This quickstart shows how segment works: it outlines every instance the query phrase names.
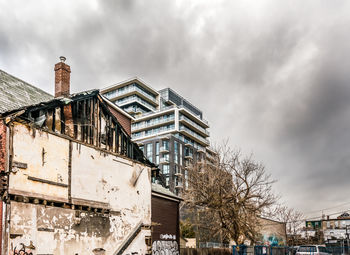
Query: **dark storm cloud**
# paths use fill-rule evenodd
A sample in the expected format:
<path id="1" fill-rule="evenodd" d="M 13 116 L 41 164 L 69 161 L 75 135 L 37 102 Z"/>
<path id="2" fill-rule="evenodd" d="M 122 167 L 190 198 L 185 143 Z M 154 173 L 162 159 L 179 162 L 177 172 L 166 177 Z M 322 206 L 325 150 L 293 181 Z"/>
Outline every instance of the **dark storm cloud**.
<path id="1" fill-rule="evenodd" d="M 319 200 L 315 209 L 332 206 L 332 201 L 347 199 L 350 193 L 346 188 L 350 173 L 349 147 L 350 107 L 349 99 L 350 93 L 348 65 L 350 57 L 349 41 L 350 7 L 347 1 L 167 1 L 110 1 L 49 1 L 38 1 L 36 5 L 21 1 L 0 1 L 0 68 L 53 93 L 53 65 L 60 55 L 65 55 L 72 68 L 72 90 L 77 91 L 106 86 L 133 76 L 138 76 L 157 89 L 169 86 L 185 96 L 204 111 L 205 117 L 210 120 L 212 141 L 219 141 L 230 136 L 230 143 L 248 153 L 253 152 L 257 160 L 262 161 L 277 180 L 276 189 L 290 205 L 305 209 L 311 201 Z"/>

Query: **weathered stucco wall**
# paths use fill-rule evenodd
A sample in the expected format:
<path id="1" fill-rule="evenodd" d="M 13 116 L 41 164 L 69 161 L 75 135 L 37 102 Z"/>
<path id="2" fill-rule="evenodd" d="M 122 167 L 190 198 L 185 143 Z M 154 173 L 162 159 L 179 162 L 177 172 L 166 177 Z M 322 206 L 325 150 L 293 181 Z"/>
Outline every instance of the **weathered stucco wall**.
<path id="1" fill-rule="evenodd" d="M 146 225 L 151 225 L 151 191 L 150 168 L 127 159 L 103 151 L 44 131 L 40 131 L 21 124 L 15 124 L 13 128 L 13 166 L 9 186 L 10 195 L 27 196 L 32 199 L 27 200 L 23 199 L 12 201 L 8 207 L 9 224 L 7 241 L 10 255 L 23 248 L 35 254 L 95 254 L 113 254 L 133 231 L 142 223 Z M 148 249 L 144 240 L 151 236 L 150 228 L 144 227 L 136 236 L 123 254 L 146 254 Z M 46 202 L 32 200 L 37 197 L 49 200 Z M 62 201 L 66 203 L 53 203 L 55 201 Z M 106 253 L 97 253 L 102 250 Z"/>
<path id="2" fill-rule="evenodd" d="M 106 204 L 111 210 L 132 215 L 128 221 L 133 225 L 137 224 L 140 219 L 144 219 L 144 223 L 151 224 L 151 189 L 150 170 L 148 167 L 137 164 L 129 160 L 111 155 L 77 143 L 73 143 L 72 150 L 72 190 L 71 192 L 72 200 L 79 199 L 94 201 Z"/>
<path id="3" fill-rule="evenodd" d="M 11 215 L 9 248 L 10 248 L 9 254 L 13 254 L 15 250 L 19 251 L 24 245 L 27 252 L 31 252 L 35 254 L 94 254 L 93 251 L 104 249 L 106 254 L 113 254 L 124 240 L 125 235 L 117 230 L 125 229 L 124 233 L 129 232 L 124 228 L 124 215 L 107 215 L 90 212 L 85 212 L 69 209 L 23 203 L 11 201 Z M 141 232 L 124 254 L 130 254 L 134 252 L 141 254 L 146 254 L 145 236 L 150 236 L 150 230 L 142 230 Z"/>
<path id="4" fill-rule="evenodd" d="M 9 185 L 10 193 L 27 195 L 44 196 L 59 200 L 68 201 L 68 170 L 69 144 L 69 140 L 39 130 L 30 128 L 22 124 L 16 123 L 13 128 L 13 163 L 12 172 L 9 179 Z M 21 163 L 16 165 L 16 162 Z"/>

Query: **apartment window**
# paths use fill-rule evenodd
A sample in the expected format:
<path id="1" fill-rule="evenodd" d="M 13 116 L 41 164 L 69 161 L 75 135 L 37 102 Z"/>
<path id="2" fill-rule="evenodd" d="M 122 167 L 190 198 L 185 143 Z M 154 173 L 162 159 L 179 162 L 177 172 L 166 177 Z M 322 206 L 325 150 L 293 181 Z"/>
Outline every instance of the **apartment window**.
<path id="1" fill-rule="evenodd" d="M 159 152 L 160 148 L 159 147 L 159 142 L 156 142 L 156 156 L 155 163 L 158 164 L 159 164 Z"/>
<path id="2" fill-rule="evenodd" d="M 179 169 L 178 165 L 175 164 L 174 167 L 174 171 L 175 175 L 177 173 L 179 173 Z"/>
<path id="3" fill-rule="evenodd" d="M 185 170 L 185 177 L 184 175 L 185 181 L 185 188 L 189 187 L 188 186 L 188 170 Z"/>
<path id="4" fill-rule="evenodd" d="M 169 176 L 165 178 L 165 183 L 167 187 L 169 187 L 169 183 L 170 177 Z"/>
<path id="5" fill-rule="evenodd" d="M 169 150 L 169 141 L 167 140 L 163 140 L 162 145 L 166 150 Z"/>
<path id="6" fill-rule="evenodd" d="M 179 155 L 180 159 L 180 165 L 183 165 L 183 157 L 182 159 L 183 151 L 183 147 L 180 143 L 180 157 Z"/>
<path id="7" fill-rule="evenodd" d="M 169 173 L 169 165 L 163 165 L 163 173 L 164 175 L 168 175 Z"/>
<path id="8" fill-rule="evenodd" d="M 163 154 L 163 158 L 168 161 L 169 161 L 169 153 L 165 153 L 167 154 Z"/>
<path id="9" fill-rule="evenodd" d="M 149 144 L 147 144 L 146 147 L 146 156 L 149 161 L 153 162 L 153 156 L 152 158 L 153 154 L 152 156 L 153 150 L 153 146 L 152 146 L 153 144 L 151 143 Z"/>
<path id="10" fill-rule="evenodd" d="M 174 161 L 177 165 L 179 163 L 178 160 L 178 146 L 179 148 L 178 143 L 177 141 L 174 141 Z"/>
<path id="11" fill-rule="evenodd" d="M 140 150 L 144 153 L 144 146 L 139 146 Z"/>

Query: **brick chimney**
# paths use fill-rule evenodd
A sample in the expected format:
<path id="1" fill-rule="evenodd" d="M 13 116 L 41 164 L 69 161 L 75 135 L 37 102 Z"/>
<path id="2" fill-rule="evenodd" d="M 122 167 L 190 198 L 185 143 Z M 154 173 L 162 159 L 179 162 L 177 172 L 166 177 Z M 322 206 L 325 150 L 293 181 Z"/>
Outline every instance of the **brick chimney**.
<path id="1" fill-rule="evenodd" d="M 70 72 L 71 74 L 70 66 L 66 64 L 65 63 L 66 58 L 62 56 L 60 58 L 60 62 L 56 64 L 54 69 L 55 73 L 55 97 L 61 97 L 59 96 L 68 97 L 70 94 Z"/>

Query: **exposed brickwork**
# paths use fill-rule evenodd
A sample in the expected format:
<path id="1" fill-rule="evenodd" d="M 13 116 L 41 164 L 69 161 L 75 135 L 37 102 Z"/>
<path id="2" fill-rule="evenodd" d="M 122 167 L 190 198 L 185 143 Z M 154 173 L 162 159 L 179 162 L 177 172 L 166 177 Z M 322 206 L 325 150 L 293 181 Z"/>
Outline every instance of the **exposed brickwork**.
<path id="1" fill-rule="evenodd" d="M 118 121 L 129 135 L 131 136 L 131 119 L 125 115 L 116 110 L 109 106 L 108 107 L 112 114 L 116 117 Z"/>
<path id="2" fill-rule="evenodd" d="M 59 97 L 61 96 L 68 97 L 70 93 L 70 72 L 71 74 L 70 66 L 64 63 L 65 62 L 60 62 L 55 65 L 54 71 L 55 69 L 55 97 Z"/>
<path id="3" fill-rule="evenodd" d="M 64 106 L 63 111 L 64 111 L 65 125 L 65 134 L 70 136 L 73 137 L 74 135 L 73 124 L 72 109 L 71 104 Z"/>
<path id="4" fill-rule="evenodd" d="M 0 122 L 0 171 L 5 171 L 6 167 L 6 128 L 5 124 L 1 121 Z M 2 218 L 3 204 L 1 200 L 0 201 L 0 238 L 2 235 Z M 0 241 L 0 254 L 2 249 L 2 244 Z"/>

